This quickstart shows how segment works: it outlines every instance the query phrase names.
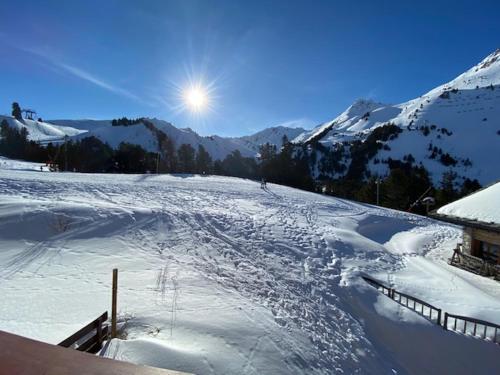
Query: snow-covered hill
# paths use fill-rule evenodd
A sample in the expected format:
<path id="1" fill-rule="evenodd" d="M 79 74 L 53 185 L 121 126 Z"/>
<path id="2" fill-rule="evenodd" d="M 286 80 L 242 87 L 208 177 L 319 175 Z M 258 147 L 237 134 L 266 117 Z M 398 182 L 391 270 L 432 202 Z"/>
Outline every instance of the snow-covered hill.
<path id="1" fill-rule="evenodd" d="M 58 342 L 110 307 L 111 269 L 119 268 L 119 318 L 125 325 L 126 339 L 112 341 L 105 351 L 105 356 L 200 374 L 444 374 L 493 374 L 498 368 L 498 346 L 443 330 L 367 286 L 359 277 L 365 273 L 451 312 L 498 322 L 500 314 L 500 283 L 451 267 L 446 261 L 460 236 L 459 229 L 426 218 L 269 184 L 266 190 L 253 181 L 217 176 L 118 175 L 35 172 L 39 165 L 3 160 L 0 169 L 0 329 L 54 343 Z"/>
<path id="2" fill-rule="evenodd" d="M 157 138 L 143 123 L 127 126 L 111 126 L 111 120 L 52 120 L 48 122 L 41 122 L 25 119 L 21 122 L 9 116 L 0 116 L 0 121 L 4 119 L 12 126 L 19 129 L 25 127 L 29 133 L 29 139 L 45 143 L 62 141 L 66 135 L 71 139 L 82 139 L 86 137 L 93 136 L 115 148 L 122 142 L 137 144 L 149 151 L 154 152 L 158 151 Z M 187 128 L 181 129 L 164 120 L 154 119 L 147 119 L 157 128 L 165 133 L 174 143 L 177 148 L 184 144 L 189 144 L 196 150 L 200 144 L 206 149 L 214 160 L 221 160 L 237 149 L 244 157 L 253 157 L 257 155 L 260 145 L 267 143 L 275 144 L 281 147 L 283 135 L 293 139 L 305 129 L 281 127 L 269 128 L 252 135 L 240 137 L 201 136 L 191 129 Z"/>
<path id="3" fill-rule="evenodd" d="M 294 139 L 305 132 L 305 130 L 301 128 L 292 128 L 281 126 L 271 127 L 258 132 L 252 135 L 235 138 L 234 139 L 235 142 L 255 152 L 258 152 L 261 145 L 268 143 L 273 144 L 279 147 L 282 145 L 283 137 L 286 136 L 288 140 L 292 141 Z"/>
<path id="4" fill-rule="evenodd" d="M 77 128 L 67 125 L 58 125 L 54 123 L 45 122 L 27 119 L 20 121 L 12 117 L 0 115 L 0 121 L 1 123 L 4 119 L 10 126 L 20 130 L 25 127 L 29 133 L 29 139 L 43 143 L 62 141 L 65 136 L 73 137 L 86 132 L 88 130 Z"/>
<path id="5" fill-rule="evenodd" d="M 268 143 L 275 144 L 281 146 L 282 139 L 284 135 L 292 139 L 305 130 L 301 129 L 279 127 L 266 129 L 253 135 L 236 138 L 228 138 L 215 135 L 211 136 L 201 136 L 190 128 L 177 128 L 167 121 L 156 119 L 148 119 L 154 124 L 156 128 L 164 132 L 174 143 L 178 147 L 183 144 L 188 144 L 197 149 L 200 144 L 208 151 L 214 160 L 222 160 L 230 153 L 235 150 L 239 150 L 243 156 L 252 157 L 257 154 L 261 144 Z M 97 126 L 87 127 L 89 132 L 80 136 L 83 137 L 93 135 L 105 142 L 109 143 L 112 147 L 116 147 L 122 142 L 126 142 L 138 144 L 150 151 L 157 151 L 157 144 L 156 137 L 141 124 L 124 127 L 122 126 Z M 76 126 L 75 121 L 68 123 Z"/>
<path id="6" fill-rule="evenodd" d="M 404 131 L 395 139 L 387 142 L 389 149 L 378 151 L 377 159 L 383 161 L 389 158 L 401 160 L 405 155 L 412 154 L 417 164 L 422 163 L 432 174 L 435 181 L 439 180 L 443 172 L 453 169 L 461 176 L 476 178 L 483 184 L 500 178 L 498 163 L 500 159 L 500 50 L 497 50 L 481 62 L 453 80 L 434 89 L 416 99 L 396 105 L 389 105 L 367 100 L 358 100 L 337 118 L 297 137 L 294 142 L 300 144 L 318 142 L 328 147 L 334 147 L 342 142 L 366 138 L 375 128 L 390 123 L 401 127 Z M 387 174 L 387 164 L 382 163 L 374 164 L 372 159 L 369 169 L 379 174 Z M 447 153 L 455 160 L 455 165 L 444 165 L 440 160 L 440 155 Z M 438 151 L 432 156 L 434 148 Z"/>
<path id="7" fill-rule="evenodd" d="M 57 120 L 61 125 L 66 123 L 78 128 L 86 128 L 88 131 L 76 137 L 81 139 L 90 136 L 94 136 L 107 143 L 111 146 L 115 148 L 122 142 L 126 142 L 140 145 L 146 150 L 154 152 L 158 150 L 157 141 L 156 137 L 142 122 L 137 124 L 126 126 L 111 126 L 111 122 L 82 120 L 81 123 L 77 120 Z M 196 150 L 200 144 L 208 151 L 214 160 L 219 159 L 223 159 L 230 153 L 235 150 L 239 150 L 244 156 L 254 156 L 255 152 L 230 138 L 226 138 L 217 136 L 201 136 L 194 131 L 188 128 L 184 129 L 177 128 L 167 121 L 156 119 L 147 119 L 158 129 L 162 131 L 173 141 L 177 148 L 184 144 L 189 144 Z"/>
<path id="8" fill-rule="evenodd" d="M 63 119 L 59 120 L 49 120 L 50 123 L 61 126 L 66 126 L 86 131 L 95 130 L 99 128 L 111 126 L 111 120 L 94 120 L 90 119 L 72 120 L 66 120 Z"/>

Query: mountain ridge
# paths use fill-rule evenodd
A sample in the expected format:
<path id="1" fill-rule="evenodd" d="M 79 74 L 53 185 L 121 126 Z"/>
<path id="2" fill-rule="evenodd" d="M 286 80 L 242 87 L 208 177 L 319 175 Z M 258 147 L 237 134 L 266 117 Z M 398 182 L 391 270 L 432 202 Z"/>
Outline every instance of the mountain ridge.
<path id="1" fill-rule="evenodd" d="M 45 121 L 38 121 L 29 119 L 17 120 L 13 117 L 0 115 L 0 121 L 6 120 L 10 126 L 19 129 L 26 128 L 29 133 L 29 139 L 45 144 L 50 142 L 55 143 L 63 142 L 65 136 L 73 140 L 80 140 L 87 137 L 94 136 L 114 148 L 118 147 L 121 142 L 125 142 L 139 145 L 148 151 L 156 152 L 158 148 L 156 137 L 149 132 L 142 121 L 128 126 L 112 126 L 112 120 L 92 120 L 88 119 L 76 120 L 66 120 L 62 119 Z M 167 121 L 154 118 L 144 118 L 144 120 L 153 123 L 158 129 L 162 131 L 173 141 L 177 148 L 184 144 L 188 144 L 197 149 L 199 145 L 203 146 L 209 153 L 214 160 L 222 160 L 230 153 L 237 150 L 245 157 L 257 157 L 260 144 L 269 143 L 281 146 L 281 140 L 285 134 L 291 140 L 305 129 L 280 126 L 267 128 L 256 133 L 240 137 L 223 137 L 216 135 L 202 136 L 190 128 L 178 128 Z"/>
<path id="2" fill-rule="evenodd" d="M 337 150 L 348 143 L 359 141 L 364 142 L 376 128 L 390 124 L 395 125 L 403 131 L 400 135 L 384 142 L 373 158 L 369 158 L 365 178 L 373 174 L 383 176 L 389 174 L 388 159 L 399 160 L 410 155 L 417 165 L 423 165 L 429 172 L 436 183 L 446 171 L 451 171 L 460 177 L 476 179 L 484 184 L 500 178 L 500 172 L 496 164 L 500 157 L 500 49 L 497 49 L 480 62 L 452 80 L 437 87 L 418 97 L 402 103 L 394 105 L 379 103 L 372 100 L 359 99 L 333 120 L 326 122 L 294 139 L 293 143 L 299 146 L 309 147 L 309 152 L 317 154 L 316 161 L 310 165 L 317 179 L 339 178 L 345 175 L 324 167 L 323 161 L 332 155 L 328 153 Z M 350 164 L 349 157 L 344 157 L 346 167 Z"/>

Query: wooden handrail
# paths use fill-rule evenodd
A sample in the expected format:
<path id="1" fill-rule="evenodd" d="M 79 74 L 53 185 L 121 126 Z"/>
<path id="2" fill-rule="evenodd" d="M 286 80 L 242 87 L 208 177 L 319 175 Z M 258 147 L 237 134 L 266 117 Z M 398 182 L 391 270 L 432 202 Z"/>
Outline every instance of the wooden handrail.
<path id="1" fill-rule="evenodd" d="M 470 317 L 463 316 L 447 313 L 446 313 L 448 316 L 449 317 L 456 319 L 467 321 L 469 321 L 473 323 L 490 326 L 490 327 L 500 329 L 500 325 L 490 322 L 474 318 Z"/>
<path id="2" fill-rule="evenodd" d="M 473 336 L 478 337 L 477 332 L 477 325 L 484 326 L 483 335 L 478 336 L 484 339 L 489 338 L 487 334 L 487 329 L 490 328 L 494 330 L 493 338 L 493 342 L 500 345 L 500 340 L 496 340 L 499 335 L 500 325 L 479 319 L 458 315 L 452 314 L 445 312 L 444 315 L 444 320 L 441 324 L 441 318 L 442 310 L 420 299 L 386 286 L 378 281 L 366 276 L 361 276 L 365 281 L 378 289 L 378 287 L 382 288 L 382 292 L 385 296 L 384 290 L 386 289 L 390 292 L 386 295 L 390 298 L 414 311 L 422 316 L 427 317 L 424 313 L 424 306 L 429 307 L 429 314 L 428 318 L 432 321 L 432 312 L 435 310 L 438 314 L 436 324 L 442 325 L 443 329 L 448 330 L 448 319 L 450 318 L 455 319 L 454 326 L 452 331 L 457 331 L 457 320 L 462 320 L 464 323 L 463 333 L 466 333 L 467 329 L 467 322 L 474 324 L 473 331 Z M 416 310 L 416 306 L 417 302 L 422 307 L 420 312 Z M 406 298 L 406 304 L 401 303 L 401 297 Z M 408 303 L 409 300 L 414 301 L 413 308 Z M 397 301 L 395 295 L 399 296 Z"/>
<path id="3" fill-rule="evenodd" d="M 392 299 L 401 304 L 416 312 L 432 321 L 433 321 L 433 311 L 437 311 L 437 317 L 436 322 L 439 326 L 441 323 L 442 310 L 422 300 L 412 296 L 405 293 L 400 292 L 393 289 L 392 295 Z M 428 316 L 424 312 L 424 306 L 428 308 L 429 312 Z M 416 307 L 416 304 L 419 304 L 421 307 L 421 311 L 419 312 Z M 406 298 L 406 305 L 401 301 L 401 297 Z M 410 306 L 409 301 L 413 301 L 413 308 Z M 396 299 L 396 295 L 400 296 Z"/>
<path id="4" fill-rule="evenodd" d="M 91 349 L 96 343 L 99 348 L 103 340 L 108 336 L 108 329 L 106 325 L 103 329 L 102 325 L 108 318 L 108 313 L 106 310 L 102 315 L 79 330 L 64 340 L 59 343 L 58 346 L 66 347 L 70 347 L 82 339 L 95 330 L 96 334 L 92 336 L 79 345 L 76 349 L 80 351 L 87 351 Z"/>
<path id="5" fill-rule="evenodd" d="M 387 289 L 389 292 L 391 289 L 391 288 L 387 286 L 376 280 L 366 276 L 362 276 L 363 279 L 368 283 L 372 285 L 376 285 L 378 287 L 382 287 L 380 288 Z"/>
<path id="6" fill-rule="evenodd" d="M 500 325 L 486 321 L 470 317 L 463 316 L 446 313 L 445 312 L 445 316 L 443 326 L 444 330 L 448 330 L 448 319 L 450 318 L 454 319 L 454 325 L 452 331 L 457 331 L 457 321 L 460 320 L 464 322 L 462 333 L 467 334 L 467 322 L 472 323 L 473 325 L 473 331 L 472 335 L 484 339 L 490 338 L 487 334 L 487 329 L 490 328 L 494 330 L 492 340 L 493 338 L 493 342 L 500 345 L 500 341 L 496 339 L 499 335 L 498 332 L 500 329 Z M 477 325 L 480 325 L 484 327 L 483 331 L 483 335 L 477 335 Z"/>
<path id="7" fill-rule="evenodd" d="M 422 305 L 424 305 L 434 310 L 440 311 L 442 310 L 424 301 L 410 295 L 394 290 L 394 294 L 398 294 L 416 302 Z"/>

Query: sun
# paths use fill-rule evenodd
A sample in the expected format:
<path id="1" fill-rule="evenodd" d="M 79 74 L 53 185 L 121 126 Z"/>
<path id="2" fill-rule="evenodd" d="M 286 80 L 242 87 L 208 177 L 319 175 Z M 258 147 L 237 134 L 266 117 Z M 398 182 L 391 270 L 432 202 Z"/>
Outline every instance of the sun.
<path id="1" fill-rule="evenodd" d="M 195 87 L 191 87 L 184 92 L 184 101 L 187 108 L 194 112 L 200 112 L 207 108 L 209 102 L 208 97 L 207 91 L 201 86 L 197 86 Z"/>

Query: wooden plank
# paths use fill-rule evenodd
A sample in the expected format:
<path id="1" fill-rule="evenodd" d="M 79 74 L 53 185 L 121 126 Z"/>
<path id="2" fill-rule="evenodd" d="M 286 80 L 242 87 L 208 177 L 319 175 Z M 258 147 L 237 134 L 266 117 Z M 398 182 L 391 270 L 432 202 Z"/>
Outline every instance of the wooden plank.
<path id="1" fill-rule="evenodd" d="M 500 245 L 500 234 L 495 232 L 478 229 L 474 229 L 472 233 L 473 237 L 473 239 L 482 241 L 487 242 L 493 244 Z"/>
<path id="2" fill-rule="evenodd" d="M 117 330 L 117 295 L 118 273 L 118 269 L 113 269 L 112 284 L 112 317 L 111 338 L 116 338 Z"/>
<path id="3" fill-rule="evenodd" d="M 39 375 L 39 374 L 62 375 L 74 374 L 85 375 L 180 375 L 187 373 L 137 365 L 100 357 L 95 355 L 37 341 L 5 332 L 0 331 L 0 374 L 6 374 Z"/>
<path id="4" fill-rule="evenodd" d="M 95 354 L 96 353 L 102 348 L 102 342 L 97 335 L 95 335 L 90 337 L 87 341 L 81 344 L 76 348 L 77 350 Z M 107 337 L 108 333 L 108 326 L 105 326 L 103 330 L 105 334 L 104 338 L 105 337 Z"/>
<path id="5" fill-rule="evenodd" d="M 104 313 L 99 317 L 95 320 L 91 322 L 87 325 L 69 337 L 59 343 L 58 345 L 64 347 L 69 347 L 89 333 L 96 329 L 96 322 L 100 320 L 101 322 L 105 322 L 108 318 L 108 314 L 107 311 Z"/>

